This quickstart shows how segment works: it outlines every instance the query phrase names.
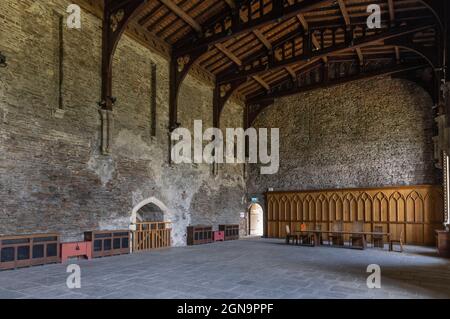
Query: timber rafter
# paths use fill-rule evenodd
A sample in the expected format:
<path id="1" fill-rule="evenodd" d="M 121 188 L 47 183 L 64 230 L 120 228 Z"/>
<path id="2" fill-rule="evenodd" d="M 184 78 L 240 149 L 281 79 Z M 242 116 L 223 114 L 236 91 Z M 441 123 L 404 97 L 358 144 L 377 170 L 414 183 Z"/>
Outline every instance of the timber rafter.
<path id="1" fill-rule="evenodd" d="M 99 103 L 102 109 L 111 110 L 115 101 L 115 99 L 112 94 L 112 63 L 114 54 L 120 39 L 132 17 L 148 0 L 105 0 L 104 5 L 103 33 L 102 56 L 102 99 Z"/>
<path id="2" fill-rule="evenodd" d="M 435 26 L 431 23 L 426 22 L 416 26 L 402 26 L 382 29 L 372 32 L 365 26 L 361 26 L 354 29 L 346 30 L 342 28 L 329 28 L 315 29 L 314 34 L 319 34 L 320 40 L 320 49 L 313 49 L 312 38 L 312 33 L 302 34 L 298 35 L 294 34 L 286 40 L 276 44 L 272 50 L 263 56 L 250 58 L 240 69 L 218 75 L 217 82 L 222 83 L 263 73 L 267 70 L 274 70 L 295 64 L 299 62 L 307 62 L 313 59 L 322 58 L 326 56 L 360 48 L 373 44 L 412 35 L 422 31 L 433 29 Z M 331 37 L 331 41 L 326 44 L 325 36 Z"/>
<path id="3" fill-rule="evenodd" d="M 366 23 L 368 2 L 363 0 L 165 0 L 104 0 L 103 11 L 103 81 L 101 105 L 103 109 L 111 110 L 114 103 L 113 93 L 111 89 L 112 67 L 112 58 L 119 39 L 125 31 L 141 43 L 161 48 L 170 59 L 169 129 L 173 130 L 181 124 L 177 121 L 179 89 L 188 73 L 203 74 L 214 83 L 213 116 L 215 125 L 219 126 L 221 114 L 227 101 L 234 95 L 248 102 L 265 104 L 272 99 L 305 86 L 299 82 L 309 72 L 319 72 L 321 81 L 307 87 L 316 88 L 336 82 L 331 71 L 336 63 L 351 62 L 360 77 L 371 74 L 368 66 L 376 62 L 391 69 L 404 67 L 413 60 L 431 70 L 433 84 L 432 95 L 436 103 L 441 103 L 440 83 L 442 79 L 449 76 L 445 69 L 449 59 L 448 40 L 448 0 L 373 0 L 381 7 L 382 28 L 374 30 L 369 30 Z M 406 77 L 416 71 L 407 70 L 402 72 L 387 72 L 382 74 L 401 74 Z M 76 0 L 93 6 L 98 8 L 98 0 Z M 246 112 L 247 118 L 256 112 Z M 347 74 L 351 79 L 356 74 Z"/>

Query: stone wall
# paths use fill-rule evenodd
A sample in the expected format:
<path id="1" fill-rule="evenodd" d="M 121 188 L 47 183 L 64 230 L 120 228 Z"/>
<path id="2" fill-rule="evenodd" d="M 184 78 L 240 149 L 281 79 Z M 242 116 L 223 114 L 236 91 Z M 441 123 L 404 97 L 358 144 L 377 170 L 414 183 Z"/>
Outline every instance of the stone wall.
<path id="1" fill-rule="evenodd" d="M 301 94 L 276 100 L 275 104 L 264 112 L 257 118 L 256 127 L 280 127 L 280 169 L 278 174 L 259 176 L 255 165 L 250 168 L 250 178 L 248 182 L 248 191 L 252 194 L 260 194 L 271 188 L 278 190 L 301 190 L 391 186 L 400 185 L 433 184 L 440 183 L 440 171 L 434 168 L 432 136 L 436 135 L 432 107 L 432 100 L 426 92 L 411 82 L 386 78 L 377 78 Z"/>
<path id="2" fill-rule="evenodd" d="M 247 186 L 242 165 L 221 165 L 219 176 L 212 176 L 210 165 L 168 165 L 168 103 L 169 89 L 167 61 L 127 37 L 121 40 L 114 61 L 114 94 L 117 98 L 114 113 L 113 151 L 111 156 L 102 156 L 99 151 L 100 118 L 97 103 L 100 99 L 101 41 L 101 21 L 83 11 L 81 31 L 64 29 L 64 52 L 62 98 L 63 116 L 54 116 L 58 106 L 58 15 L 64 16 L 69 0 L 2 0 L 0 4 L 0 49 L 8 58 L 9 67 L 0 71 L 0 235 L 57 231 L 62 233 L 64 240 L 79 240 L 85 230 L 128 228 L 133 207 L 153 196 L 167 207 L 165 218 L 173 222 L 174 245 L 184 245 L 186 225 L 194 224 L 242 223 L 242 234 L 246 233 L 247 218 L 240 219 L 240 213 L 247 211 L 246 193 L 260 195 L 269 187 L 286 190 L 425 184 L 439 183 L 439 171 L 433 168 L 432 137 L 434 133 L 430 98 L 424 91 L 409 82 L 383 78 L 373 81 L 365 81 L 281 99 L 260 116 L 256 124 L 261 127 L 277 127 L 281 128 L 280 169 L 279 174 L 260 176 L 258 167 L 249 167 Z M 212 88 L 188 75 L 182 86 L 179 99 L 179 121 L 185 127 L 192 128 L 194 119 L 202 119 L 205 127 L 212 126 Z M 222 119 L 222 127 L 242 127 L 242 107 L 234 103 L 227 103 Z M 151 63 L 157 66 L 157 91 L 151 92 Z M 152 115 L 157 117 L 156 137 L 151 136 Z M 151 114 L 151 98 L 155 93 L 157 101 L 156 114 Z"/>
<path id="3" fill-rule="evenodd" d="M 100 99 L 101 37 L 101 21 L 83 11 L 81 31 L 64 29 L 64 79 L 62 92 L 64 116 L 59 119 L 53 115 L 58 106 L 58 72 L 56 60 L 58 47 L 57 14 L 63 15 L 70 1 L 60 0 L 43 1 L 35 0 L 2 0 L 0 4 L 0 49 L 8 58 L 9 67 L 0 71 L 0 234 L 34 233 L 57 231 L 62 233 L 64 240 L 78 240 L 86 230 L 129 228 L 132 208 L 149 197 L 156 197 L 170 209 L 167 218 L 173 222 L 173 241 L 175 245 L 184 245 L 186 225 L 201 223 L 240 223 L 240 212 L 245 210 L 245 183 L 241 166 L 227 166 L 222 168 L 218 176 L 211 175 L 211 167 L 207 165 L 168 165 L 168 97 L 169 89 L 167 61 L 126 37 L 121 40 L 115 56 L 113 90 L 117 100 L 114 110 L 114 131 L 112 156 L 104 156 L 99 153 L 100 118 L 97 103 Z M 208 127 L 212 121 L 212 88 L 188 76 L 181 89 L 179 101 L 179 122 L 190 128 L 194 119 L 202 119 Z M 224 125 L 242 127 L 242 107 L 230 102 L 224 112 Z M 156 137 L 151 137 L 151 94 L 157 94 Z M 151 62 L 157 65 L 157 92 L 151 92 Z"/>

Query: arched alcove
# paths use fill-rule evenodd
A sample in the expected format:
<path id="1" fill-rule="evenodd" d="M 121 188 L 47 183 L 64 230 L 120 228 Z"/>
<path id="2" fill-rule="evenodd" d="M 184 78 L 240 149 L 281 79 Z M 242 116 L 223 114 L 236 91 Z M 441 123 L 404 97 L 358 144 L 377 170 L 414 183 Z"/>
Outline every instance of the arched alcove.
<path id="1" fill-rule="evenodd" d="M 130 229 L 134 230 L 136 223 L 144 221 L 149 222 L 158 222 L 165 221 L 168 217 L 168 209 L 163 202 L 154 197 L 152 197 L 142 201 L 133 208 L 130 220 L 130 225 L 131 223 Z"/>
<path id="2" fill-rule="evenodd" d="M 142 222 L 159 222 L 164 221 L 165 215 L 164 217 L 164 212 L 160 207 L 153 203 L 149 203 L 141 208 L 137 213 L 136 218 L 137 216 L 137 221 Z"/>

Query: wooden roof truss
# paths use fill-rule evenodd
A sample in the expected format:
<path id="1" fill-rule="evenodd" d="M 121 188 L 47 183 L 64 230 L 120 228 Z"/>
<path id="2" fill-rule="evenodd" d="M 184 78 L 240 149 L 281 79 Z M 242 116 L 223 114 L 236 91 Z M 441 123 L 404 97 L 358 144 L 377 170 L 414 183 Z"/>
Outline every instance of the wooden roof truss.
<path id="1" fill-rule="evenodd" d="M 233 94 L 241 97 L 246 103 L 245 120 L 249 126 L 262 109 L 270 105 L 275 98 L 314 89 L 385 74 L 408 78 L 428 88 L 436 104 L 443 104 L 440 83 L 449 75 L 444 71 L 449 55 L 446 45 L 449 32 L 449 4 L 442 0 L 209 0 L 105 0 L 101 7 L 103 18 L 102 110 L 112 110 L 114 102 L 112 91 L 112 58 L 119 39 L 124 32 L 129 32 L 142 43 L 163 47 L 170 59 L 170 92 L 169 129 L 173 130 L 180 125 L 177 120 L 177 102 L 180 85 L 190 70 L 199 69 L 214 81 L 213 119 L 216 127 L 220 125 L 220 117 L 225 104 Z M 370 30 L 366 22 L 370 12 L 366 11 L 368 4 L 377 4 L 381 7 L 382 28 Z M 432 85 L 423 85 L 426 80 L 419 75 L 426 69 L 431 70 Z M 79 0 L 88 3 L 93 0 Z"/>

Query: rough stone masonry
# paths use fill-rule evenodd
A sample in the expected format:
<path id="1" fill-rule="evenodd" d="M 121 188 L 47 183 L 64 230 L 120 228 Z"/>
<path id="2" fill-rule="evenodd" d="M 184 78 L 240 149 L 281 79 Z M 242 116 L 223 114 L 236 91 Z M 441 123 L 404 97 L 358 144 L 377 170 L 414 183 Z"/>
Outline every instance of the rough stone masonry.
<path id="1" fill-rule="evenodd" d="M 97 104 L 100 99 L 101 39 L 101 21 L 86 12 L 82 12 L 82 30 L 63 29 L 63 59 L 61 64 L 59 22 L 69 4 L 67 0 L 1 0 L 0 5 L 0 49 L 8 58 L 8 67 L 0 70 L 0 234 L 36 233 L 57 231 L 63 235 L 63 240 L 79 240 L 85 230 L 129 228 L 132 209 L 145 199 L 155 197 L 167 207 L 163 219 L 173 221 L 173 244 L 185 245 L 186 225 L 195 224 L 240 223 L 240 213 L 247 211 L 246 193 L 260 195 L 270 187 L 277 189 L 310 189 L 439 183 L 439 173 L 433 166 L 432 147 L 433 121 L 431 100 L 424 91 L 413 84 L 402 80 L 381 79 L 356 83 L 277 100 L 274 106 L 263 113 L 256 123 L 258 127 L 277 127 L 281 128 L 280 171 L 278 175 L 260 176 L 258 167 L 252 167 L 245 178 L 243 165 L 222 165 L 218 176 L 212 175 L 210 165 L 168 165 L 168 62 L 126 36 L 120 41 L 114 62 L 114 80 L 113 91 L 117 101 L 114 109 L 113 150 L 109 157 L 99 153 L 100 117 Z M 202 119 L 205 126 L 212 126 L 212 88 L 190 76 L 184 81 L 179 98 L 179 120 L 184 127 L 191 128 L 195 119 Z M 243 109 L 240 105 L 228 102 L 222 118 L 223 127 L 242 127 Z M 156 90 L 152 90 L 152 62 L 157 67 Z M 151 100 L 156 95 L 156 112 L 152 113 Z M 151 126 L 155 117 L 156 128 Z M 156 137 L 151 134 L 156 129 Z"/>
<path id="2" fill-rule="evenodd" d="M 429 184 L 440 184 L 442 171 L 436 168 L 433 155 L 433 136 L 437 135 L 432 100 L 428 93 L 414 83 L 404 80 L 382 77 L 374 79 L 361 81 L 279 99 L 273 107 L 263 112 L 256 121 L 255 127 L 280 127 L 280 169 L 277 175 L 256 175 L 258 168 L 255 164 L 249 170 L 248 191 L 253 194 L 260 194 L 270 188 L 277 190 L 303 190 L 376 187 Z"/>
<path id="3" fill-rule="evenodd" d="M 100 99 L 101 33 L 101 20 L 83 11 L 81 31 L 64 28 L 64 49 L 62 98 L 63 118 L 53 116 L 58 108 L 58 84 L 55 57 L 58 51 L 58 29 L 55 23 L 60 15 L 64 15 L 69 1 L 23 1 L 5 0 L 0 2 L 0 48 L 8 58 L 8 68 L 0 70 L 0 204 L 0 234 L 61 232 L 64 240 L 80 240 L 83 232 L 94 229 L 128 229 L 133 207 L 149 197 L 156 197 L 169 209 L 164 219 L 173 222 L 173 244 L 185 245 L 186 225 L 195 224 L 240 223 L 240 213 L 245 211 L 245 185 L 242 166 L 226 166 L 221 169 L 219 176 L 212 175 L 210 165 L 168 166 L 168 62 L 125 36 L 120 42 L 114 63 L 114 94 L 117 98 L 114 113 L 113 150 L 111 156 L 102 156 L 99 151 L 100 117 L 97 104 Z M 212 126 L 212 88 L 189 76 L 184 82 L 179 99 L 179 119 L 183 126 L 190 127 L 195 119 L 201 119 L 207 125 Z M 242 127 L 242 106 L 229 103 L 224 111 L 223 126 Z M 156 137 L 151 137 L 151 94 L 156 94 L 157 102 L 156 116 L 157 122 Z M 157 92 L 151 92 L 151 62 L 157 66 Z"/>

